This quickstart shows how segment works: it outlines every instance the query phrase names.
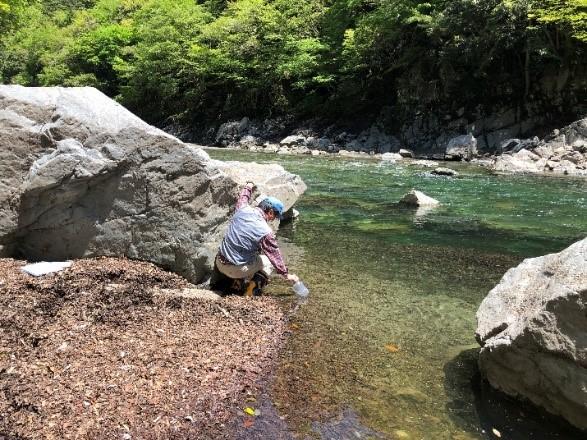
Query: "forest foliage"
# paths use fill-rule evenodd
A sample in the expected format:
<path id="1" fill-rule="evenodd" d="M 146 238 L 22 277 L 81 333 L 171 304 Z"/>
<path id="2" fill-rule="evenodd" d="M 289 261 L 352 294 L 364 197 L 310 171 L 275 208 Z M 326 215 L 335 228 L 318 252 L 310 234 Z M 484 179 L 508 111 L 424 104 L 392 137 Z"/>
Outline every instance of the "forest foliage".
<path id="1" fill-rule="evenodd" d="M 0 81 L 33 86 L 95 86 L 150 121 L 158 123 L 223 120 L 244 115 L 265 116 L 290 113 L 308 116 L 374 113 L 387 106 L 399 114 L 450 107 L 527 102 L 532 96 L 534 83 L 545 69 L 578 69 L 585 65 L 587 38 L 587 0 L 202 0 L 0 0 Z"/>

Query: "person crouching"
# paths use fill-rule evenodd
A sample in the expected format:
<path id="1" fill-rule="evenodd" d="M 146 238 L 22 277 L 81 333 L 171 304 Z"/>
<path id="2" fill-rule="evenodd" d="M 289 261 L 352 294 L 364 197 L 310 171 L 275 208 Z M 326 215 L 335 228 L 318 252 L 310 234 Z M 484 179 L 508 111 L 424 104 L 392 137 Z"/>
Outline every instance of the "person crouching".
<path id="1" fill-rule="evenodd" d="M 253 182 L 248 182 L 241 192 L 237 201 L 235 211 L 219 249 L 215 262 L 218 271 L 229 278 L 234 279 L 233 288 L 240 291 L 244 290 L 246 296 L 260 295 L 262 289 L 267 283 L 273 269 L 286 280 L 293 284 L 299 280 L 297 275 L 288 273 L 288 269 L 285 263 L 274 233 L 268 223 L 283 216 L 284 206 L 281 201 L 273 197 L 265 197 L 256 208 L 249 205 L 254 186 Z"/>

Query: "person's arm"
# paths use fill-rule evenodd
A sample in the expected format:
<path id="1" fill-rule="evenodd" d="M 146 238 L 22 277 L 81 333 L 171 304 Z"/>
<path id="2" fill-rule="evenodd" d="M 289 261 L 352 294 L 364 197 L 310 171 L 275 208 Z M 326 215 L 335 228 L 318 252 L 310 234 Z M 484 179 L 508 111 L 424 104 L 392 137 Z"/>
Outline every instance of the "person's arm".
<path id="1" fill-rule="evenodd" d="M 285 278 L 287 278 L 288 270 L 287 266 L 286 266 L 281 252 L 278 246 L 277 241 L 273 233 L 269 233 L 262 238 L 260 242 L 260 247 L 263 253 L 267 256 L 271 263 L 275 268 L 278 274 L 282 275 Z"/>
<path id="2" fill-rule="evenodd" d="M 234 210 L 238 210 L 248 205 L 252 195 L 252 193 L 254 189 L 254 185 L 252 182 L 248 182 L 245 186 L 241 191 Z"/>
<path id="3" fill-rule="evenodd" d="M 296 275 L 289 272 L 277 243 L 274 233 L 269 233 L 262 238 L 260 242 L 260 247 L 263 252 L 268 258 L 279 274 L 288 281 L 292 283 L 299 281 L 299 277 Z"/>

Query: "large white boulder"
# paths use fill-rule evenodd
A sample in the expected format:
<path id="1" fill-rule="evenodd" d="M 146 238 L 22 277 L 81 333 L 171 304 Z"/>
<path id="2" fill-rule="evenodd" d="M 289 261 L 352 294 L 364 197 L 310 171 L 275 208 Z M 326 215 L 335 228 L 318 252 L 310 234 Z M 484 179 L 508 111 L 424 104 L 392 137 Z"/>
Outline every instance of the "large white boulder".
<path id="1" fill-rule="evenodd" d="M 27 88 L 19 86 L 0 86 L 0 256 L 20 255 L 29 259 L 61 261 L 73 258 L 103 255 L 120 256 L 149 261 L 176 272 L 193 282 L 199 282 L 211 271 L 213 259 L 238 194 L 239 182 L 232 168 L 243 174 L 251 167 L 249 179 L 265 183 L 270 196 L 273 188 L 279 188 L 278 196 L 292 204 L 305 187 L 297 177 L 274 167 L 236 163 L 220 166 L 201 149 L 188 145 L 148 124 L 94 88 Z M 296 181 L 295 192 L 288 193 L 288 183 L 280 185 L 280 179 L 286 182 Z M 266 182 L 267 176 L 272 176 L 271 182 Z"/>
<path id="2" fill-rule="evenodd" d="M 583 429 L 587 427 L 587 238 L 572 245 L 559 253 L 524 260 L 520 265 L 508 271 L 497 286 L 491 290 L 478 309 L 476 337 L 482 346 L 479 359 L 480 370 L 492 385 L 510 395 L 523 397 L 553 413 L 564 417 L 571 423 Z"/>

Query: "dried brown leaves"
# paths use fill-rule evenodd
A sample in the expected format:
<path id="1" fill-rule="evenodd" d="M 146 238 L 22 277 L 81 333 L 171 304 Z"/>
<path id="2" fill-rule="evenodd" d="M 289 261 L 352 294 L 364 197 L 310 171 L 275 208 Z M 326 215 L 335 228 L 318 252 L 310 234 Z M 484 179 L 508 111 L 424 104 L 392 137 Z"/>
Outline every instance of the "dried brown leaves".
<path id="1" fill-rule="evenodd" d="M 71 268 L 57 274 L 34 278 L 19 271 L 24 262 L 0 258 L 0 436 L 40 439 L 84 438 L 101 439 L 227 438 L 230 434 L 225 428 L 239 411 L 239 405 L 249 393 L 256 391 L 261 378 L 268 373 L 285 329 L 283 313 L 272 298 L 226 298 L 220 302 L 152 295 L 151 287 L 170 289 L 190 287 L 186 281 L 151 264 L 111 258 L 76 261 Z"/>

